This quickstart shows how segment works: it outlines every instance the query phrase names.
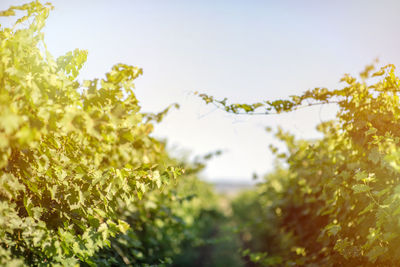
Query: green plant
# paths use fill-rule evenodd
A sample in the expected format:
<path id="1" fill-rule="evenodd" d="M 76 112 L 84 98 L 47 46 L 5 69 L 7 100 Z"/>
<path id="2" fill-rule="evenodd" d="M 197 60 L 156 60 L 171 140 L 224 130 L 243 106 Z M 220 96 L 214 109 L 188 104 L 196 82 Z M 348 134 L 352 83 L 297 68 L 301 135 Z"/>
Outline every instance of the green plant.
<path id="1" fill-rule="evenodd" d="M 203 94 L 199 96 L 208 103 L 213 103 L 229 112 L 252 114 L 266 114 L 292 111 L 305 106 L 335 103 L 339 106 L 337 120 L 320 124 L 318 128 L 324 135 L 323 139 L 309 141 L 296 139 L 289 134 L 278 130 L 277 136 L 287 144 L 288 152 L 279 154 L 289 166 L 282 197 L 269 199 L 276 202 L 280 210 L 279 227 L 285 234 L 292 235 L 293 253 L 283 257 L 283 264 L 292 264 L 310 266 L 318 265 L 329 266 L 397 266 L 400 262 L 398 250 L 400 242 L 400 226 L 398 216 L 400 212 L 399 148 L 400 132 L 399 128 L 400 112 L 399 104 L 400 81 L 393 65 L 388 65 L 373 73 L 374 66 L 368 66 L 360 75 L 361 81 L 346 74 L 342 80 L 346 84 L 340 89 L 330 90 L 323 87 L 310 90 L 299 96 L 293 96 L 288 100 L 266 101 L 254 104 L 227 104 L 225 100 L 220 101 Z M 273 181 L 266 179 L 265 186 L 272 185 Z M 277 256 L 286 255 L 278 251 Z"/>
<path id="2" fill-rule="evenodd" d="M 260 183 L 253 189 L 245 191 L 236 196 L 231 203 L 232 207 L 232 221 L 236 224 L 241 243 L 242 256 L 246 262 L 246 266 L 256 266 L 260 265 L 273 266 L 279 265 L 288 260 L 290 253 L 290 248 L 294 245 L 290 235 L 281 229 L 282 222 L 282 212 L 281 208 L 284 204 L 286 191 L 290 186 L 288 176 L 288 171 L 278 166 L 276 171 L 270 174 L 265 177 L 265 182 Z"/>
<path id="3" fill-rule="evenodd" d="M 202 257 L 201 251 L 204 246 L 216 247 L 214 234 L 208 234 L 217 224 L 223 216 L 218 207 L 217 197 L 213 192 L 211 186 L 199 180 L 197 174 L 204 164 L 194 165 L 181 162 L 181 166 L 185 169 L 185 173 L 180 176 L 176 183 L 171 184 L 160 192 L 156 190 L 149 192 L 140 200 L 129 204 L 121 203 L 118 216 L 131 225 L 127 232 L 119 235 L 112 239 L 110 247 L 105 247 L 92 258 L 97 266 L 120 266 L 124 265 L 135 266 L 149 265 L 154 266 L 184 266 L 190 265 L 197 266 L 198 259 Z M 166 161 L 174 161 L 167 158 Z"/>
<path id="4" fill-rule="evenodd" d="M 18 19 L 13 28 L 0 28 L 0 229 L 0 264 L 14 262 L 37 265 L 76 265 L 79 261 L 93 264 L 91 258 L 101 248 L 110 244 L 110 238 L 129 229 L 129 225 L 117 216 L 120 202 L 127 204 L 139 201 L 147 191 L 163 187 L 180 175 L 181 169 L 173 166 L 158 165 L 165 152 L 161 143 L 148 135 L 152 130 L 152 123 L 143 123 L 145 115 L 141 114 L 138 102 L 133 92 L 133 81 L 142 73 L 141 69 L 123 64 L 116 64 L 105 78 L 80 82 L 77 77 L 86 59 L 87 51 L 76 50 L 56 59 L 52 57 L 43 41 L 42 29 L 52 6 L 37 1 L 20 6 L 14 6 L 0 13 L 1 16 L 13 16 L 22 11 L 27 14 Z"/>

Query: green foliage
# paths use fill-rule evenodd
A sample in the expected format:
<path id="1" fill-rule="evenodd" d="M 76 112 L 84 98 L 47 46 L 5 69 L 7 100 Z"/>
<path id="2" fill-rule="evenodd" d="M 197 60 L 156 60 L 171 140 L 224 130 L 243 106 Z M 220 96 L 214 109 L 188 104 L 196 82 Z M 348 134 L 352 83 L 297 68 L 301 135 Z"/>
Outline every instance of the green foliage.
<path id="1" fill-rule="evenodd" d="M 133 91 L 134 81 L 143 71 L 139 68 L 123 64 L 114 65 L 104 78 L 80 82 L 77 78 L 87 56 L 87 51 L 75 50 L 55 60 L 48 51 L 41 32 L 52 6 L 37 1 L 0 12 L 1 17 L 24 13 L 11 28 L 0 27 L 0 266 L 36 265 L 73 266 L 78 264 L 93 266 L 127 265 L 136 266 L 188 266 L 203 265 L 228 266 L 243 265 L 234 252 L 237 245 L 226 216 L 218 209 L 218 200 L 208 185 L 197 180 L 196 174 L 205 165 L 201 162 L 192 165 L 169 158 L 163 143 L 151 137 L 152 122 L 160 122 L 172 106 L 157 114 L 142 113 Z M 305 106 L 335 103 L 340 107 L 336 121 L 323 123 L 318 128 L 325 136 L 319 140 L 297 140 L 289 134 L 279 131 L 276 136 L 287 144 L 288 152 L 277 155 L 286 161 L 288 168 L 267 176 L 255 191 L 242 194 L 232 204 L 233 218 L 242 245 L 241 254 L 248 266 L 400 266 L 400 147 L 400 114 L 399 101 L 400 81 L 392 64 L 373 73 L 374 67 L 369 65 L 361 74 L 361 80 L 345 75 L 343 88 L 332 90 L 317 88 L 286 100 L 264 101 L 253 104 L 231 104 L 204 94 L 199 95 L 207 103 L 212 103 L 228 112 L 251 114 L 267 114 L 291 111 Z"/>
<path id="2" fill-rule="evenodd" d="M 181 253 L 176 256 L 173 260 L 173 266 L 189 266 L 200 267 L 204 266 L 239 267 L 244 265 L 238 253 L 240 246 L 237 236 L 232 227 L 230 217 L 220 212 L 219 208 L 211 208 L 201 210 L 195 218 L 195 220 L 189 229 L 191 233 L 185 236 L 182 245 Z M 204 202 L 208 198 L 202 198 Z"/>
<path id="3" fill-rule="evenodd" d="M 165 156 L 164 145 L 149 136 L 152 126 L 140 112 L 137 100 L 132 90 L 134 86 L 133 81 L 142 73 L 142 69 L 118 63 L 106 74 L 106 78 L 79 82 L 77 76 L 86 59 L 87 51 L 75 50 L 55 60 L 47 50 L 43 40 L 42 28 L 52 6 L 38 2 L 21 5 L 1 12 L 1 16 L 12 16 L 17 11 L 26 12 L 26 16 L 18 19 L 14 27 L 0 29 L 0 222 L 0 264 L 23 263 L 33 265 L 45 264 L 71 266 L 81 261 L 93 266 L 93 255 L 100 249 L 110 245 L 110 239 L 120 233 L 127 233 L 129 226 L 119 215 L 121 205 L 151 205 L 147 192 L 165 188 L 182 173 L 180 168 L 162 163 Z M 28 26 L 21 25 L 22 21 L 29 21 Z M 158 202 L 164 198 L 156 196 Z"/>
<path id="4" fill-rule="evenodd" d="M 94 262 L 99 266 L 106 266 L 113 265 L 117 266 L 126 265 L 142 266 L 148 264 L 162 266 L 168 265 L 179 266 L 203 266 L 196 264 L 200 258 L 204 259 L 201 251 L 204 246 L 208 246 L 212 249 L 216 247 L 216 235 L 207 233 L 214 230 L 211 226 L 223 217 L 218 207 L 218 199 L 212 191 L 211 186 L 197 179 L 198 167 L 184 164 L 185 172 L 179 179 L 179 183 L 170 185 L 161 192 L 155 191 L 147 193 L 142 200 L 127 205 L 121 204 L 124 208 L 120 210 L 119 217 L 130 224 L 130 228 L 127 232 L 112 239 L 110 248 L 105 248 L 94 256 Z"/>
<path id="5" fill-rule="evenodd" d="M 281 207 L 285 200 L 286 189 L 289 185 L 288 172 L 281 168 L 277 168 L 276 172 L 267 176 L 266 178 L 268 182 L 258 184 L 256 188 L 251 190 L 245 191 L 238 195 L 232 202 L 232 221 L 236 224 L 241 243 L 242 256 L 246 262 L 246 266 L 273 266 L 281 264 L 290 257 L 290 249 L 293 245 L 292 239 L 290 234 L 284 232 L 280 227 L 282 223 L 282 212 Z"/>
<path id="6" fill-rule="evenodd" d="M 289 152 L 281 154 L 289 167 L 287 175 L 280 173 L 279 181 L 267 177 L 259 198 L 254 198 L 248 203 L 239 199 L 236 205 L 245 209 L 246 205 L 264 207 L 265 211 L 272 208 L 279 212 L 279 218 L 263 219 L 265 225 L 251 229 L 249 233 L 264 231 L 273 237 L 262 237 L 257 242 L 268 242 L 276 239 L 275 233 L 280 232 L 280 241 L 271 241 L 278 245 L 283 242 L 285 246 L 277 251 L 269 247 L 259 248 L 254 240 L 247 246 L 251 249 L 245 253 L 260 261 L 267 256 L 279 257 L 283 260 L 282 265 L 315 266 L 399 266 L 400 225 L 398 217 L 400 213 L 400 191 L 399 146 L 400 134 L 399 127 L 400 113 L 399 104 L 400 80 L 395 74 L 394 65 L 387 65 L 371 75 L 373 67 L 369 66 L 362 72 L 360 81 L 348 75 L 341 80 L 346 83 L 342 89 L 332 90 L 316 88 L 290 100 L 288 111 L 301 107 L 305 101 L 311 105 L 337 102 L 339 109 L 336 121 L 323 123 L 317 127 L 325 136 L 319 140 L 297 140 L 289 134 L 279 131 L 276 136 L 286 143 Z M 254 224 L 258 219 L 255 215 L 247 214 L 251 217 L 245 220 Z M 269 188 L 275 188 L 281 194 L 271 193 Z M 269 262 L 264 262 L 265 266 L 274 265 Z M 272 107 L 278 112 L 279 106 Z M 291 246 L 289 255 L 287 245 Z"/>
<path id="7" fill-rule="evenodd" d="M 230 240 L 223 240 L 219 223 L 226 223 L 225 218 L 218 206 L 218 201 L 210 186 L 197 180 L 197 174 L 204 166 L 204 162 L 200 161 L 190 164 L 170 158 L 163 143 L 151 137 L 154 122 L 159 123 L 172 107 L 179 108 L 177 103 L 156 114 L 141 113 L 138 101 L 133 93 L 134 81 L 143 71 L 138 68 L 123 64 L 114 65 L 104 79 L 95 79 L 78 82 L 79 72 L 87 58 L 87 52 L 76 49 L 56 59 L 52 57 L 43 41 L 42 29 L 52 6 L 37 1 L 20 6 L 13 6 L 0 14 L 4 16 L 14 16 L 17 11 L 28 14 L 17 20 L 13 28 L 0 28 L 0 252 L 0 265 L 11 266 L 33 265 L 70 266 L 80 265 L 91 266 L 187 266 L 211 256 L 207 263 L 220 266 L 236 262 L 237 257 L 232 253 L 238 248 L 232 245 L 224 247 Z M 230 255 L 224 259 L 225 264 L 211 251 L 216 249 Z M 204 156 L 207 160 L 220 151 Z M 22 25 L 22 21 L 29 21 L 28 26 Z"/>

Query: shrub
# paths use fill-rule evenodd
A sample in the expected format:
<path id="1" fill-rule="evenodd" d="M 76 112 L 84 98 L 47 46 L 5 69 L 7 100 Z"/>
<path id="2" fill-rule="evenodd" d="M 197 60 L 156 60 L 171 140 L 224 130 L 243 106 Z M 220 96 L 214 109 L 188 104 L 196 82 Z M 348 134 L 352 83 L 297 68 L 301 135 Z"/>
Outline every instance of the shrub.
<path id="1" fill-rule="evenodd" d="M 41 31 L 52 6 L 35 1 L 21 6 L 14 6 L 2 12 L 1 16 L 12 16 L 19 12 L 26 12 L 25 16 L 18 19 L 13 28 L 0 28 L 0 215 L 0 264 L 5 264 L 11 260 L 32 264 L 73 265 L 80 261 L 93 264 L 91 259 L 96 251 L 110 243 L 110 238 L 118 233 L 127 231 L 129 225 L 117 216 L 120 203 L 130 204 L 138 201 L 146 191 L 164 187 L 180 174 L 180 169 L 172 166 L 158 165 L 165 152 L 161 143 L 149 136 L 153 124 L 145 122 L 133 90 L 133 81 L 142 73 L 141 69 L 123 64 L 117 64 L 106 74 L 106 78 L 80 82 L 77 77 L 86 59 L 87 51 L 76 50 L 58 58 L 54 59 L 46 48 Z"/>
<path id="2" fill-rule="evenodd" d="M 360 80 L 346 74 L 342 80 L 345 84 L 341 89 L 330 90 L 325 88 L 317 88 L 310 90 L 299 96 L 293 96 L 288 100 L 265 101 L 254 104 L 227 104 L 226 100 L 220 101 L 204 94 L 200 95 L 207 103 L 214 103 L 229 112 L 253 114 L 257 113 L 268 114 L 294 110 L 300 107 L 330 103 L 336 103 L 339 108 L 336 121 L 322 123 L 317 128 L 325 135 L 319 140 L 297 140 L 291 135 L 278 130 L 277 136 L 287 144 L 288 152 L 278 155 L 284 158 L 288 166 L 288 173 L 281 183 L 283 192 L 279 197 L 274 196 L 269 199 L 273 206 L 279 208 L 281 216 L 277 221 L 281 232 L 292 236 L 293 253 L 273 251 L 266 246 L 265 251 L 282 257 L 284 265 L 315 266 L 399 266 L 400 226 L 398 216 L 400 212 L 400 176 L 399 129 L 400 113 L 399 102 L 400 82 L 393 65 L 388 65 L 373 73 L 374 66 L 368 66 L 360 75 Z M 267 179 L 264 184 L 266 188 L 274 186 L 275 180 Z M 268 210 L 271 205 L 266 202 L 263 209 Z M 264 228 L 265 232 L 272 223 L 268 222 Z"/>

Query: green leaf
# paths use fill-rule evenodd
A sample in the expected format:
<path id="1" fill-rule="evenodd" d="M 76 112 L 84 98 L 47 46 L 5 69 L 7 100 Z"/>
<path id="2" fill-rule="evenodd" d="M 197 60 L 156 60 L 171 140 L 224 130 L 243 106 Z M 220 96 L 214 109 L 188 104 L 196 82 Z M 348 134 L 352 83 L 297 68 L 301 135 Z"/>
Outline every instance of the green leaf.
<path id="1" fill-rule="evenodd" d="M 118 227 L 121 232 L 125 234 L 126 232 L 130 227 L 130 225 L 124 221 L 120 220 L 118 220 Z"/>
<path id="2" fill-rule="evenodd" d="M 352 188 L 355 193 L 361 193 L 366 192 L 370 190 L 370 187 L 368 185 L 362 184 L 355 184 L 357 185 L 353 185 Z"/>
<path id="3" fill-rule="evenodd" d="M 337 235 L 337 233 L 341 230 L 341 226 L 338 224 L 331 224 L 325 227 L 326 231 L 327 229 L 328 235 L 328 236 L 335 235 L 333 236 Z"/>
<path id="4" fill-rule="evenodd" d="M 375 205 L 372 201 L 371 203 L 360 212 L 357 214 L 360 216 L 368 212 L 372 211 Z"/>
<path id="5" fill-rule="evenodd" d="M 380 155 L 379 151 L 375 148 L 369 153 L 368 158 L 370 160 L 375 164 L 377 164 L 380 160 Z"/>

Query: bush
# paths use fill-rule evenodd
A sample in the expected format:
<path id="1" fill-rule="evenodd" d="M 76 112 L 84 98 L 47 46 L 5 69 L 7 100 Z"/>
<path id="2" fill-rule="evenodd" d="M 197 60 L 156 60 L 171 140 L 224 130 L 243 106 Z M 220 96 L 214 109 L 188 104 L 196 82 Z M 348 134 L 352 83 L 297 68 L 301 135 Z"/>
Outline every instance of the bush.
<path id="1" fill-rule="evenodd" d="M 289 187 L 288 172 L 280 167 L 275 172 L 268 175 L 265 178 L 267 182 L 259 183 L 255 188 L 241 193 L 232 200 L 232 220 L 236 225 L 241 244 L 241 254 L 247 266 L 258 266 L 262 265 L 269 266 L 279 265 L 290 258 L 290 248 L 294 245 L 290 234 L 286 233 L 281 229 L 282 219 L 282 212 L 281 208 L 284 204 L 286 191 Z"/>
<path id="2" fill-rule="evenodd" d="M 165 187 L 180 174 L 180 168 L 158 164 L 165 155 L 163 144 L 149 136 L 153 124 L 143 122 L 144 118 L 133 91 L 133 81 L 143 72 L 139 68 L 121 64 L 115 65 L 105 78 L 79 82 L 77 76 L 86 59 L 86 51 L 76 50 L 54 60 L 46 48 L 41 30 L 52 7 L 38 2 L 20 5 L 1 12 L 1 16 L 11 16 L 21 11 L 27 14 L 17 20 L 13 28 L 1 28 L 0 59 L 0 248 L 0 265 L 13 262 L 37 265 L 44 264 L 74 265 L 80 261 L 93 264 L 91 259 L 100 248 L 110 244 L 110 237 L 127 231 L 129 225 L 120 219 L 118 211 L 121 204 L 130 205 L 138 201 L 147 191 Z"/>
<path id="3" fill-rule="evenodd" d="M 323 139 L 309 141 L 297 139 L 279 130 L 277 136 L 287 144 L 288 152 L 280 154 L 289 166 L 288 171 L 279 182 L 280 194 L 270 195 L 268 188 L 277 186 L 276 180 L 267 178 L 263 185 L 267 200 L 259 205 L 260 199 L 252 199 L 249 204 L 265 210 L 259 213 L 271 212 L 270 207 L 279 208 L 279 218 L 272 218 L 273 223 L 264 218 L 264 225 L 251 231 L 264 231 L 275 240 L 277 229 L 283 233 L 282 237 L 291 236 L 292 252 L 275 250 L 269 247 L 262 248 L 253 241 L 251 245 L 263 252 L 283 259 L 282 265 L 317 266 L 399 266 L 400 225 L 398 218 L 400 211 L 399 141 L 400 137 L 399 125 L 400 115 L 399 101 L 400 81 L 396 76 L 394 65 L 389 65 L 372 74 L 373 80 L 368 79 L 374 67 L 369 65 L 362 74 L 360 81 L 348 75 L 342 79 L 346 84 L 342 89 L 332 90 L 317 88 L 288 100 L 287 111 L 295 109 L 305 102 L 311 105 L 330 103 L 338 103 L 339 109 L 336 121 L 323 123 L 317 127 L 324 135 Z M 274 107 L 277 102 L 266 102 L 269 109 L 279 111 L 280 106 Z M 250 215 L 250 221 L 254 221 L 255 215 Z M 250 253 L 254 258 L 257 254 Z M 263 239 L 256 241 L 262 243 Z"/>
<path id="4" fill-rule="evenodd" d="M 220 241 L 221 235 L 216 228 L 221 226 L 224 217 L 218 206 L 217 197 L 212 191 L 211 186 L 197 179 L 198 169 L 184 163 L 185 174 L 180 177 L 178 183 L 169 185 L 161 193 L 157 190 L 147 193 L 142 200 L 134 202 L 129 205 L 121 204 L 119 216 L 131 225 L 130 229 L 125 233 L 112 238 L 111 247 L 104 248 L 94 256 L 94 262 L 99 266 L 121 266 L 125 265 L 146 266 L 202 266 L 201 261 L 211 262 L 212 267 L 214 261 L 212 257 L 214 249 L 220 247 Z M 233 247 L 229 252 L 234 253 L 237 248 Z M 229 256 L 223 260 L 234 258 L 234 254 Z"/>
<path id="5" fill-rule="evenodd" d="M 166 151 L 164 143 L 150 136 L 154 122 L 160 122 L 170 107 L 157 114 L 142 113 L 133 90 L 133 81 L 143 72 L 140 68 L 118 63 L 101 79 L 78 81 L 79 72 L 86 60 L 87 51 L 75 50 L 54 60 L 46 48 L 41 31 L 52 6 L 38 2 L 20 6 L 14 6 L 0 13 L 3 16 L 14 16 L 18 12 L 25 12 L 26 16 L 20 17 L 12 28 L 0 28 L 0 215 L 0 265 L 97 266 L 147 266 L 192 265 L 213 254 L 207 262 L 223 266 L 211 250 L 215 248 L 226 250 L 221 244 L 219 226 L 225 219 L 218 206 L 217 198 L 209 185 L 198 180 L 197 174 L 205 165 L 200 162 L 194 164 L 171 158 Z M 228 246 L 228 252 L 233 252 L 236 246 Z M 224 259 L 235 259 L 234 255 Z"/>

